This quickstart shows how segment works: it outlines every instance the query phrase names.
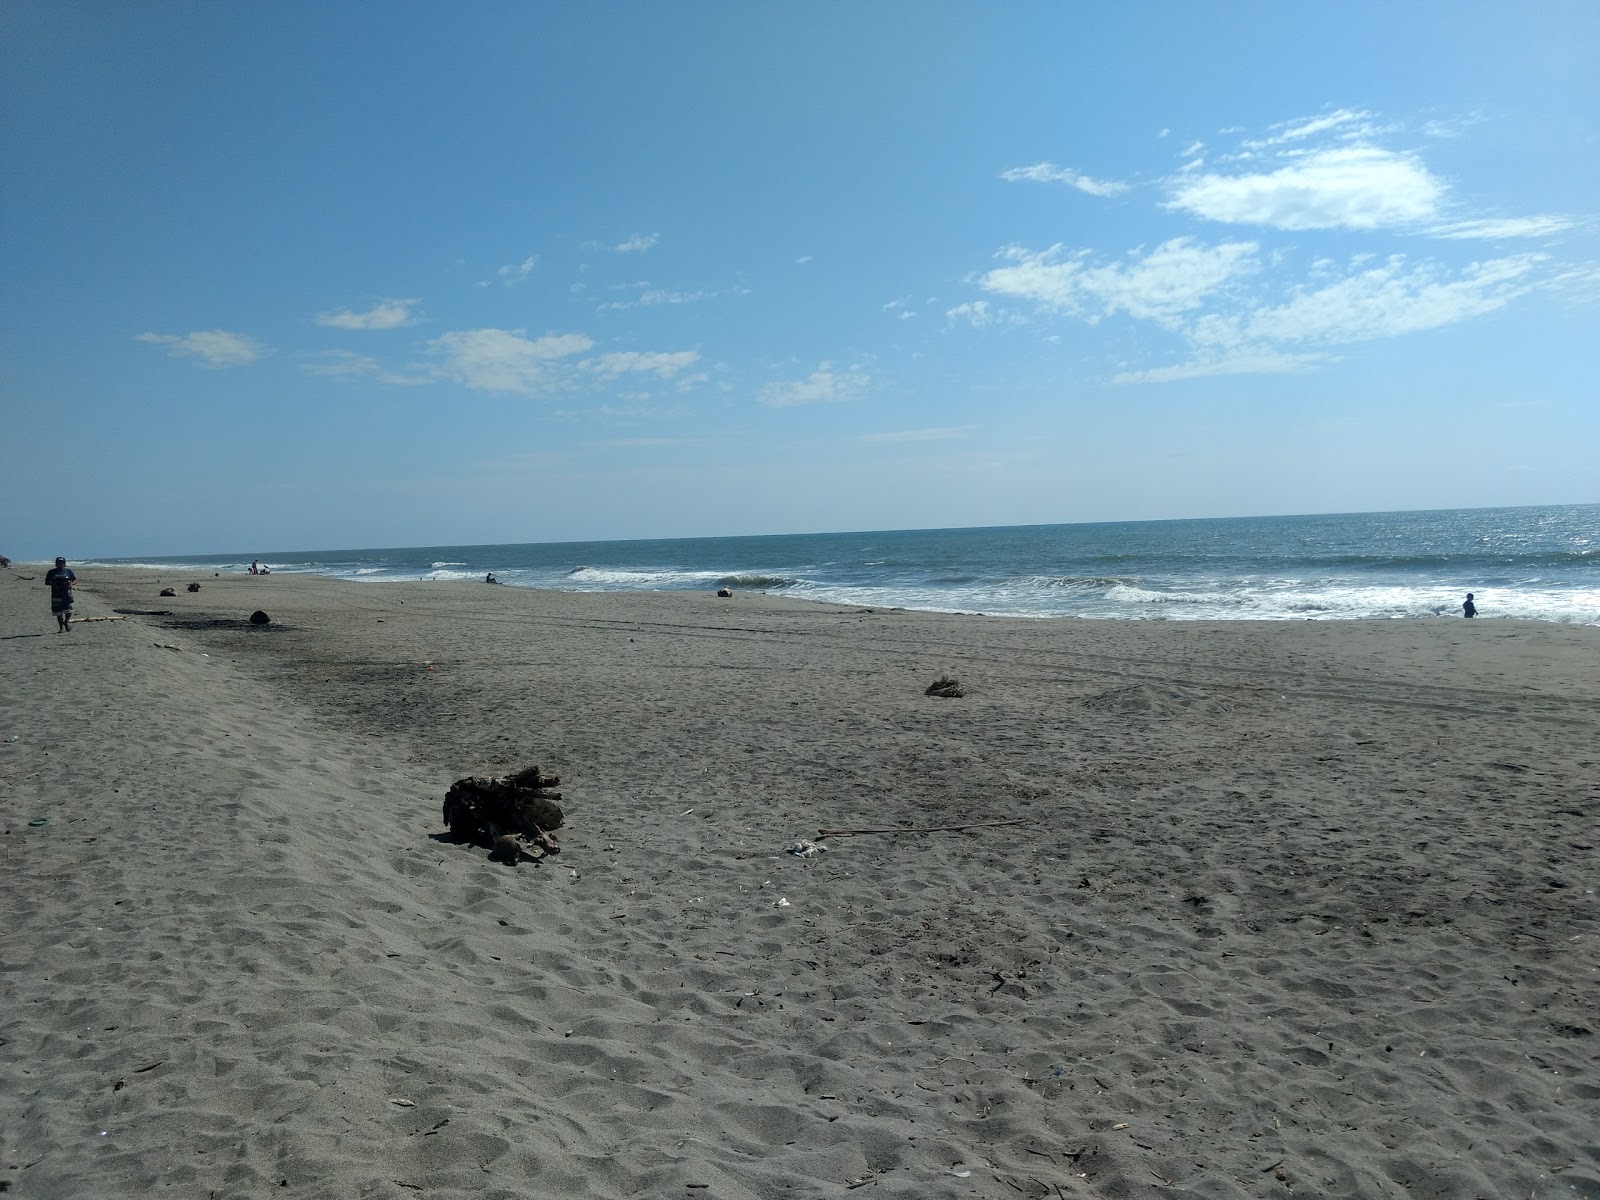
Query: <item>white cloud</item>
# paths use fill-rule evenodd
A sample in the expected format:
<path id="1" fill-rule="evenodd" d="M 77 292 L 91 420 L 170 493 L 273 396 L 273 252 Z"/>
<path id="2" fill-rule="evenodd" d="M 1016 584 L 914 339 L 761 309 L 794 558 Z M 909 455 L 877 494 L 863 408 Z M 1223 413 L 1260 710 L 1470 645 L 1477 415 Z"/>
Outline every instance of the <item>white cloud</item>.
<path id="1" fill-rule="evenodd" d="M 1000 178 L 1009 182 L 1056 182 L 1065 184 L 1091 195 L 1105 197 L 1116 195 L 1128 190 L 1129 185 L 1119 182 L 1101 181 L 1067 168 L 1057 166 L 1047 160 L 1027 167 L 1012 168 L 1002 172 Z"/>
<path id="2" fill-rule="evenodd" d="M 1435 236 L 1452 239 L 1481 239 L 1496 240 L 1551 236 L 1574 228 L 1578 223 L 1575 219 L 1556 215 L 1543 215 L 1535 217 L 1467 220 L 1435 227 L 1429 231 Z"/>
<path id="3" fill-rule="evenodd" d="M 438 373 L 474 389 L 534 396 L 546 393 L 560 384 L 557 361 L 592 349 L 593 341 L 583 334 L 549 334 L 530 340 L 522 330 L 482 329 L 449 332 L 427 343 L 439 359 Z"/>
<path id="4" fill-rule="evenodd" d="M 663 378 L 667 378 L 692 365 L 699 360 L 698 352 L 691 350 L 674 352 L 637 352 L 631 351 L 607 353 L 581 363 L 582 369 L 589 371 L 604 379 L 612 379 L 627 373 L 652 372 Z"/>
<path id="5" fill-rule="evenodd" d="M 420 301 L 413 299 L 387 299 L 380 301 L 364 312 L 356 312 L 346 309 L 336 312 L 319 314 L 315 319 L 318 325 L 349 330 L 384 330 L 413 324 L 416 319 L 411 309 Z"/>
<path id="6" fill-rule="evenodd" d="M 223 368 L 250 364 L 270 353 L 270 349 L 246 335 L 220 330 L 194 331 L 184 335 L 171 335 L 148 333 L 136 334 L 136 340 L 166 347 L 172 356 L 194 358 L 207 368 Z"/>
<path id="7" fill-rule="evenodd" d="M 947 310 L 945 314 L 949 321 L 965 321 L 977 328 L 984 328 L 996 322 L 1000 311 L 991 309 L 990 303 L 984 299 L 961 304 Z"/>
<path id="8" fill-rule="evenodd" d="M 1185 211 L 1206 219 L 1237 224 L 1260 224 L 1288 230 L 1341 228 L 1361 230 L 1413 226 L 1434 218 L 1445 188 L 1416 157 L 1371 146 L 1346 146 L 1306 153 L 1274 171 L 1229 175 L 1210 173 L 1181 175 L 1173 182 L 1172 197 L 1164 207 Z"/>
<path id="9" fill-rule="evenodd" d="M 979 281 L 983 290 L 1026 300 L 1092 321 L 1120 312 L 1169 326 L 1229 283 L 1258 270 L 1257 247 L 1253 242 L 1224 243 L 1207 247 L 1188 238 L 1174 238 L 1143 256 L 1130 256 L 1129 262 L 1092 267 L 1087 250 L 1065 257 L 1059 244 L 1039 253 L 1015 247 L 1003 253 L 1012 264 L 989 271 Z M 989 316 L 986 309 L 980 314 L 961 306 L 950 312 L 973 318 Z"/>
<path id="10" fill-rule="evenodd" d="M 526 281 L 538 264 L 538 256 L 529 256 L 520 263 L 503 265 L 497 269 L 496 275 L 504 285 L 509 287 Z"/>
<path id="11" fill-rule="evenodd" d="M 976 426 L 967 425 L 956 427 L 931 428 L 862 434 L 857 436 L 858 441 L 874 443 L 909 443 L 958 439 L 966 437 Z"/>
<path id="12" fill-rule="evenodd" d="M 868 381 L 864 374 L 854 369 L 835 371 L 830 363 L 824 362 L 804 380 L 768 383 L 757 394 L 757 402 L 768 407 L 789 407 L 821 403 L 836 403 L 850 399 L 863 389 Z"/>
<path id="13" fill-rule="evenodd" d="M 810 255 L 806 255 L 795 259 L 794 261 L 796 265 L 802 265 L 810 263 L 814 260 L 814 256 Z"/>

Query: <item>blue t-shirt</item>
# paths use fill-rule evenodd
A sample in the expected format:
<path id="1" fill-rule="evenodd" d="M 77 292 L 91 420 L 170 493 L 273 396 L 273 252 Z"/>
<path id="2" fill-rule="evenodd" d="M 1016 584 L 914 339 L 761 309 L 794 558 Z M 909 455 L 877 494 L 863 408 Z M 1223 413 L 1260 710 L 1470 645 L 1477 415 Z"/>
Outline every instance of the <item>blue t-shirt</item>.
<path id="1" fill-rule="evenodd" d="M 65 600 L 70 598 L 72 594 L 71 584 L 75 581 L 75 575 L 70 568 L 60 567 L 50 569 L 45 578 L 45 583 L 52 588 L 52 598 L 58 600 Z"/>

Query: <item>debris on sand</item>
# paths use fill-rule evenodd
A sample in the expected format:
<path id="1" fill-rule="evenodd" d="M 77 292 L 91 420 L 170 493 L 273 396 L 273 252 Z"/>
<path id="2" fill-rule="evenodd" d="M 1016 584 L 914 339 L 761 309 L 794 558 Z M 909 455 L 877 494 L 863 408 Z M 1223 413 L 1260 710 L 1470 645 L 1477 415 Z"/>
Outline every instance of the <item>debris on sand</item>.
<path id="1" fill-rule="evenodd" d="M 198 593 L 201 589 L 201 585 L 197 582 L 192 582 L 187 585 L 187 591 L 191 593 Z"/>
<path id="2" fill-rule="evenodd" d="M 499 779 L 484 777 L 466 777 L 453 783 L 443 802 L 443 819 L 453 839 L 490 849 L 491 860 L 514 865 L 526 859 L 535 861 L 559 851 L 553 832 L 562 825 L 561 793 L 550 790 L 559 784 L 559 776 L 542 773 L 536 765 Z"/>
<path id="3" fill-rule="evenodd" d="M 786 852 L 797 857 L 806 858 L 813 857 L 828 850 L 826 846 L 812 841 L 802 839 L 787 847 Z"/>
<path id="4" fill-rule="evenodd" d="M 161 589 L 159 596 L 161 597 L 176 597 L 176 591 L 171 588 Z"/>
<path id="5" fill-rule="evenodd" d="M 966 691 L 959 681 L 942 674 L 939 679 L 930 684 L 925 691 L 925 695 L 947 698 L 959 698 L 966 695 Z"/>

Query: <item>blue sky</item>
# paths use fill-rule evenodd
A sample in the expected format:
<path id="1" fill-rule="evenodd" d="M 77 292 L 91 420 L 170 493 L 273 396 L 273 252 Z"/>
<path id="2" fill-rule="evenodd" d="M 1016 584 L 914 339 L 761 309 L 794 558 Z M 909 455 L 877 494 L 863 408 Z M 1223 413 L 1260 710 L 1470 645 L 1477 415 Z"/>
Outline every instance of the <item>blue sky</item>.
<path id="1" fill-rule="evenodd" d="M 0 10 L 0 250 L 0 410 L 6 431 L 0 552 L 39 557 L 539 541 L 1577 502 L 1600 500 L 1600 83 L 1600 5 L 954 4 L 68 4 L 15 0 Z"/>

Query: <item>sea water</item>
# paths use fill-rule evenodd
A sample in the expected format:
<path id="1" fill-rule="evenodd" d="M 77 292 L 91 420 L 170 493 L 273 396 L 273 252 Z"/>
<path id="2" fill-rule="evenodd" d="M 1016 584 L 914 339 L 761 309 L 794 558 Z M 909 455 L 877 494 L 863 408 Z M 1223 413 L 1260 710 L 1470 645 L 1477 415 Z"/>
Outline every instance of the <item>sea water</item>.
<path id="1" fill-rule="evenodd" d="M 240 571 L 257 557 L 277 572 L 315 573 L 364 581 L 481 580 L 491 571 L 502 584 L 579 591 L 714 590 L 721 586 L 845 604 L 1034 617 L 1197 619 L 1316 619 L 1457 616 L 1469 590 L 1481 616 L 1600 625 L 1600 505 L 675 539 L 202 555 L 103 561 L 181 569 Z"/>

